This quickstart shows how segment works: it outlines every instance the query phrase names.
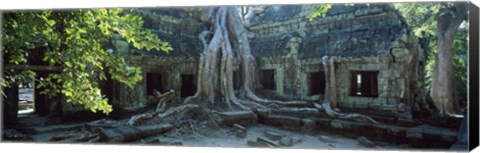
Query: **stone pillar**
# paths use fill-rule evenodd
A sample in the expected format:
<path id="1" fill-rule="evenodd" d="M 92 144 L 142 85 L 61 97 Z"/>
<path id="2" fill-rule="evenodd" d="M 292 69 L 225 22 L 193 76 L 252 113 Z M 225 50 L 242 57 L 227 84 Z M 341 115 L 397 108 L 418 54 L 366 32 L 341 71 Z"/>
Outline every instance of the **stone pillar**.
<path id="1" fill-rule="evenodd" d="M 301 94 L 304 93 L 305 93 L 302 89 L 302 85 L 301 72 L 302 74 L 301 68 L 301 64 L 299 60 L 298 59 L 298 51 L 299 45 L 302 41 L 302 39 L 298 37 L 292 37 L 286 45 L 287 49 L 289 49 L 290 50 L 287 56 L 290 60 L 292 65 L 292 69 L 294 70 L 294 89 L 295 87 L 294 94 L 294 98 L 297 99 L 298 99 L 305 95 Z"/>

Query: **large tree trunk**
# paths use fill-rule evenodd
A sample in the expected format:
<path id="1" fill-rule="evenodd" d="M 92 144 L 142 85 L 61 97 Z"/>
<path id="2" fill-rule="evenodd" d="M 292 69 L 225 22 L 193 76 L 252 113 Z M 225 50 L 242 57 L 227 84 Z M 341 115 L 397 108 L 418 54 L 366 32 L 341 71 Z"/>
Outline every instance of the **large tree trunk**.
<path id="1" fill-rule="evenodd" d="M 245 18 L 245 22 L 242 21 L 238 10 L 234 7 L 222 6 L 224 7 L 213 7 L 207 8 L 201 18 L 202 21 L 210 25 L 212 28 L 201 33 L 199 37 L 204 46 L 204 50 L 200 58 L 198 69 L 197 92 L 192 96 L 185 99 L 184 103 L 206 104 L 204 107 L 206 112 L 222 111 L 226 110 L 230 111 L 238 109 L 245 110 L 250 110 L 254 112 L 260 112 L 269 111 L 273 108 L 286 107 L 296 105 L 305 105 L 307 102 L 299 101 L 287 101 L 289 102 L 259 98 L 253 91 L 255 80 L 255 72 L 256 64 L 255 59 L 252 55 L 249 40 L 252 35 L 247 29 L 250 24 L 250 20 L 256 15 L 262 12 L 266 8 L 260 7 L 250 9 Z M 325 109 L 328 115 L 335 117 L 359 121 L 364 121 L 376 123 L 376 121 L 367 116 L 359 114 L 345 114 L 333 111 L 330 106 L 331 104 L 330 96 L 324 96 L 329 98 L 318 109 Z M 233 85 L 233 68 L 234 64 L 239 66 L 239 72 L 242 83 L 242 86 L 237 95 L 234 91 Z M 330 81 L 328 73 L 325 74 L 328 83 L 326 89 L 326 95 L 330 95 Z M 324 63 L 325 69 L 328 70 L 328 64 Z M 208 35 L 213 35 L 208 43 Z M 325 58 L 324 62 L 328 62 L 328 58 Z"/>
<path id="2" fill-rule="evenodd" d="M 452 56 L 452 46 L 455 35 L 459 27 L 466 15 L 467 11 L 468 3 L 462 2 L 458 2 L 454 4 L 455 6 L 455 10 L 454 14 L 447 12 L 441 12 L 437 19 L 437 43 L 438 49 L 437 58 L 435 62 L 435 67 L 433 75 L 430 95 L 436 107 L 441 115 L 450 114 L 459 114 L 460 111 L 455 92 L 454 79 L 454 74 Z"/>
<path id="3" fill-rule="evenodd" d="M 203 22 L 210 24 L 212 28 L 208 31 L 203 32 L 199 35 L 204 47 L 204 51 L 200 58 L 198 70 L 198 75 L 197 91 L 195 95 L 187 98 L 184 103 L 208 101 L 215 107 L 220 107 L 223 109 L 234 109 L 234 107 L 242 109 L 266 109 L 265 105 L 282 105 L 283 102 L 272 100 L 263 99 L 256 96 L 252 90 L 254 84 L 255 60 L 251 53 L 248 37 L 250 33 L 247 30 L 239 15 L 238 10 L 234 7 L 213 7 L 207 8 L 201 18 Z M 234 64 L 238 64 L 241 77 L 243 83 L 238 98 L 235 94 L 233 86 L 233 68 Z M 251 19 L 249 16 L 260 13 L 264 7 L 260 8 L 252 9 L 253 13 L 248 13 L 247 19 Z M 214 34 L 208 43 L 206 38 L 211 34 Z M 236 63 L 232 62 L 239 61 Z"/>

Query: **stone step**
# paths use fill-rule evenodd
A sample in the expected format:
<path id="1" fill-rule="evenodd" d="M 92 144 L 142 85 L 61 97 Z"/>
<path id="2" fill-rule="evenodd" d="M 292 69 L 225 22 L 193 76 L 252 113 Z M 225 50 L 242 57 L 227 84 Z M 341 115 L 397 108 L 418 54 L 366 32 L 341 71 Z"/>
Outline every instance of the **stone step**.
<path id="1" fill-rule="evenodd" d="M 76 124 L 69 124 L 59 125 L 43 126 L 37 127 L 39 126 L 35 126 L 19 127 L 14 129 L 16 129 L 21 132 L 27 134 L 42 134 L 56 132 L 63 131 L 67 131 L 71 130 L 78 129 L 82 128 L 85 124 L 78 123 Z"/>
<path id="2" fill-rule="evenodd" d="M 174 128 L 175 127 L 171 124 L 166 123 L 166 124 L 155 125 L 147 126 L 122 126 L 117 128 L 105 130 L 100 131 L 100 137 L 103 142 L 128 142 L 137 140 L 146 137 L 158 134 L 161 134 L 170 130 Z"/>
<path id="3" fill-rule="evenodd" d="M 247 125 L 256 123 L 258 118 L 256 114 L 254 112 L 250 111 L 231 111 L 229 112 L 222 112 L 218 113 L 218 117 L 217 122 L 221 125 L 228 125 L 230 126 L 234 124 Z"/>
<path id="4" fill-rule="evenodd" d="M 297 127 L 300 128 L 302 124 L 302 119 L 297 117 L 284 116 L 276 115 L 270 115 L 266 116 L 260 116 L 259 118 L 259 122 L 263 124 L 271 125 L 276 126 Z"/>
<path id="5" fill-rule="evenodd" d="M 453 130 L 445 128 L 431 126 L 429 125 L 423 125 L 412 127 L 405 127 L 394 125 L 379 124 L 367 123 L 362 123 L 358 122 L 348 121 L 337 119 L 317 119 L 317 126 L 324 127 L 323 129 L 331 131 L 340 134 L 351 137 L 356 137 L 362 135 L 372 140 L 377 141 L 385 141 L 393 143 L 408 143 L 415 147 L 428 148 L 448 148 L 456 142 L 457 133 Z"/>

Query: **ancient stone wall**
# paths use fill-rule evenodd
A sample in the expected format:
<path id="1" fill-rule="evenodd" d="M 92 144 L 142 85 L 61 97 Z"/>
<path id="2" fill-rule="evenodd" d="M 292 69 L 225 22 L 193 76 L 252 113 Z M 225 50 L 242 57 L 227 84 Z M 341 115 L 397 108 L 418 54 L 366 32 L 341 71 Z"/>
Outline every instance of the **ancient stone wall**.
<path id="1" fill-rule="evenodd" d="M 148 79 L 148 74 L 155 74 L 160 75 L 158 88 L 157 90 L 163 93 L 172 89 L 176 92 L 176 102 L 179 102 L 181 98 L 182 84 L 182 75 L 191 75 L 195 76 L 197 72 L 197 67 L 198 59 L 192 58 L 186 58 L 180 57 L 176 58 L 172 57 L 148 56 L 131 56 L 133 57 L 128 57 L 126 61 L 132 66 L 141 67 L 142 71 L 142 80 L 132 89 L 125 85 L 120 84 L 116 84 L 115 91 L 114 104 L 122 109 L 132 111 L 144 108 L 148 105 L 148 96 L 152 96 L 147 93 L 147 88 L 148 84 L 154 85 Z M 190 87 L 195 88 L 197 84 L 189 85 L 187 86 Z"/>
<path id="2" fill-rule="evenodd" d="M 311 94 L 314 85 L 312 79 L 325 79 L 323 78 L 312 78 L 315 72 L 320 73 L 324 72 L 321 57 L 326 56 L 334 58 L 335 78 L 335 96 L 338 102 L 335 106 L 348 111 L 361 112 L 379 112 L 384 115 L 411 119 L 411 109 L 417 105 L 424 103 L 424 79 L 425 56 L 416 37 L 410 33 L 402 17 L 392 6 L 385 4 L 378 4 L 374 5 L 356 5 L 352 7 L 341 5 L 334 5 L 326 16 L 310 21 L 306 17 L 315 6 L 272 6 L 266 12 L 254 20 L 251 31 L 255 33 L 255 37 L 252 41 L 252 51 L 259 61 L 258 77 L 262 75 L 262 70 L 275 70 L 274 78 L 276 86 L 275 90 L 265 90 L 261 85 L 256 88 L 265 97 L 280 99 L 296 100 L 319 101 L 323 100 L 323 94 Z M 374 95 L 355 95 L 356 85 L 361 86 L 361 77 L 371 77 L 373 81 L 363 80 L 371 84 Z M 293 14 L 286 16 L 279 16 L 277 12 L 288 12 Z M 359 76 L 359 79 L 354 79 L 360 74 L 371 74 Z"/>
<path id="3" fill-rule="evenodd" d="M 141 9 L 135 9 L 133 13 L 134 14 L 142 16 L 144 23 L 144 28 L 146 28 L 157 34 L 160 40 L 168 42 L 174 51 L 167 53 L 160 51 L 152 50 L 154 51 L 136 50 L 124 40 L 117 38 L 115 41 L 115 47 L 122 52 L 128 52 L 127 55 L 145 55 L 154 56 L 177 57 L 198 57 L 202 50 L 201 43 L 198 38 L 198 35 L 204 28 L 203 24 L 199 22 L 198 18 L 190 12 L 184 11 L 179 8 L 145 8 Z"/>
<path id="4" fill-rule="evenodd" d="M 342 4 L 333 5 L 325 17 L 318 17 L 310 22 L 307 17 L 315 5 L 272 6 L 266 12 L 255 19 L 250 29 L 255 34 L 255 38 L 251 42 L 253 53 L 257 56 L 271 56 L 276 57 L 288 54 L 287 43 L 293 38 L 297 37 L 301 38 L 298 55 L 299 59 L 310 58 L 320 58 L 326 55 L 331 56 L 383 56 L 388 55 L 391 47 L 391 42 L 397 39 L 404 33 L 408 32 L 406 25 L 402 18 L 392 6 L 388 4 L 357 5 L 350 7 L 345 6 Z M 287 12 L 291 14 L 285 17 L 277 15 L 281 12 Z"/>

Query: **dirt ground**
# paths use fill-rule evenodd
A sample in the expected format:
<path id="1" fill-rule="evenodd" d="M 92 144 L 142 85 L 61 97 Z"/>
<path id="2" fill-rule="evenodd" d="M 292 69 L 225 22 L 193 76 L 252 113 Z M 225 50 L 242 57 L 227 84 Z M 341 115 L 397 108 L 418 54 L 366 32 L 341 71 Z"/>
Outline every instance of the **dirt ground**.
<path id="1" fill-rule="evenodd" d="M 161 135 L 152 135 L 126 144 L 168 145 L 173 145 L 189 147 L 211 147 L 234 148 L 241 148 L 260 147 L 248 145 L 247 141 L 255 142 L 259 137 L 264 138 L 278 145 L 280 140 L 272 140 L 266 137 L 266 132 L 272 132 L 294 140 L 291 146 L 274 146 L 278 148 L 307 149 L 363 150 L 369 149 L 382 150 L 396 150 L 408 147 L 408 145 L 398 145 L 381 142 L 375 142 L 376 148 L 368 147 L 359 143 L 358 139 L 337 135 L 328 134 L 328 131 L 316 130 L 308 132 L 264 125 L 260 124 L 245 126 L 246 130 L 243 137 L 236 136 L 236 129 L 228 126 L 224 126 L 220 128 L 209 128 L 204 122 L 194 121 L 186 121 L 190 122 Z M 69 137 L 74 137 L 81 134 L 92 133 L 85 128 L 85 125 L 92 122 L 61 123 L 63 122 L 52 123 L 55 119 L 44 117 L 40 117 L 33 114 L 33 112 L 22 112 L 18 119 L 16 129 L 7 129 L 11 135 L 16 137 L 7 138 L 7 142 L 13 140 L 56 143 L 85 143 L 90 141 L 81 141 L 69 139 Z M 21 99 L 32 100 L 30 89 L 21 89 Z M 101 120 L 102 123 L 122 125 L 127 121 L 125 120 Z M 156 139 L 160 139 L 167 142 L 151 141 Z M 90 142 L 103 144 L 97 140 Z M 330 139 L 325 142 L 325 138 Z"/>
<path id="2" fill-rule="evenodd" d="M 171 145 L 189 147 L 211 147 L 234 148 L 265 148 L 261 147 L 248 145 L 247 141 L 254 141 L 259 137 L 267 139 L 276 144 L 279 144 L 279 140 L 272 140 L 266 137 L 266 132 L 271 132 L 285 136 L 294 140 L 291 146 L 278 146 L 274 147 L 270 146 L 272 148 L 309 149 L 323 149 L 346 150 L 367 150 L 371 149 L 378 150 L 397 150 L 410 147 L 407 145 L 398 145 L 381 142 L 374 142 L 377 146 L 373 148 L 360 144 L 356 138 L 351 138 L 343 136 L 330 134 L 326 131 L 317 130 L 309 132 L 257 124 L 245 126 L 246 132 L 245 137 L 237 137 L 235 128 L 226 126 L 214 129 L 208 127 L 201 122 L 193 121 L 190 127 L 186 126 L 173 129 L 166 133 L 151 136 L 131 142 L 127 142 L 119 144 L 138 145 L 150 145 L 169 146 Z M 56 143 L 89 143 L 89 141 L 77 141 L 69 139 L 68 135 L 73 135 L 87 132 L 85 125 L 92 122 L 60 124 L 48 124 L 49 119 L 45 117 L 28 116 L 26 115 L 19 118 L 19 124 L 23 124 L 20 130 L 14 130 L 19 134 L 23 133 L 17 131 L 34 131 L 30 134 L 23 134 L 31 139 L 25 141 Z M 102 121 L 114 124 L 114 122 L 121 123 L 124 121 L 104 120 Z M 95 144 L 109 144 L 106 142 L 98 141 L 90 141 Z M 328 142 L 323 141 L 320 137 L 329 138 Z M 151 141 L 156 139 L 160 139 L 167 142 Z"/>
<path id="3" fill-rule="evenodd" d="M 280 133 L 292 138 L 299 138 L 302 142 L 297 143 L 290 147 L 280 147 L 283 148 L 308 149 L 340 149 L 355 150 L 359 149 L 363 150 L 368 149 L 373 149 L 359 144 L 357 140 L 353 138 L 349 138 L 337 135 L 331 135 L 325 132 L 315 132 L 303 133 L 299 131 L 295 131 L 279 128 L 263 125 L 258 124 L 253 126 L 248 127 L 247 134 L 245 138 L 239 138 L 232 134 L 230 130 L 226 129 L 221 130 L 214 132 L 211 136 L 207 136 L 203 134 L 194 135 L 190 136 L 182 136 L 181 138 L 185 146 L 202 147 L 208 146 L 209 147 L 236 147 L 245 148 L 250 147 L 245 141 L 251 140 L 255 140 L 259 137 L 264 137 L 266 131 L 272 131 L 278 133 Z M 382 146 L 377 146 L 375 149 L 400 149 L 391 144 L 384 143 Z M 320 140 L 320 136 L 326 136 L 332 138 L 337 142 L 324 142 Z"/>

